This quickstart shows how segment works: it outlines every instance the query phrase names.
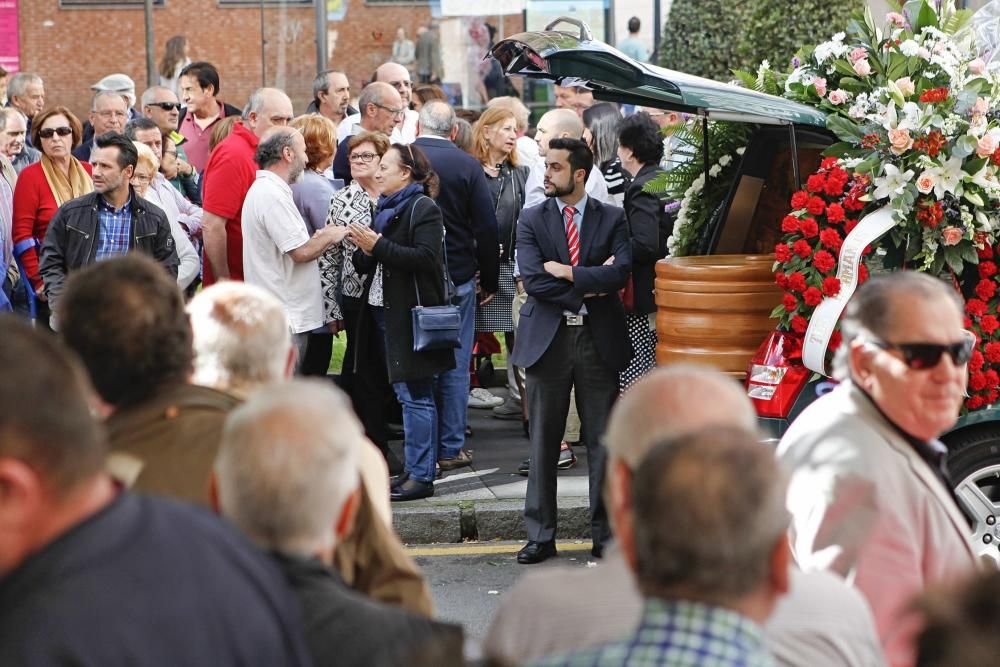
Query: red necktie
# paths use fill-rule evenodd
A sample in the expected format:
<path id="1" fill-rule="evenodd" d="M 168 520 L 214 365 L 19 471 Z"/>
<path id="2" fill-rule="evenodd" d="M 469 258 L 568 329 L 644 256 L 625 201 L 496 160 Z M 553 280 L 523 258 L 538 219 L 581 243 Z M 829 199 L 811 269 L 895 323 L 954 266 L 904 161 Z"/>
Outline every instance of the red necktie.
<path id="1" fill-rule="evenodd" d="M 567 206 L 563 209 L 565 229 L 569 252 L 570 264 L 575 267 L 578 264 L 580 251 L 580 242 L 578 228 L 574 218 L 577 211 L 574 207 Z"/>

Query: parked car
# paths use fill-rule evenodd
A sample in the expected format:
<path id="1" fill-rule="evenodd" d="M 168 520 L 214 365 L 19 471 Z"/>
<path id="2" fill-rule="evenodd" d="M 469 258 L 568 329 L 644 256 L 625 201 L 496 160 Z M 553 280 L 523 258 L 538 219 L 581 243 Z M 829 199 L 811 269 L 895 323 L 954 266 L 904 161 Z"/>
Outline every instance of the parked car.
<path id="1" fill-rule="evenodd" d="M 757 256 L 770 253 L 782 235 L 780 227 L 791 193 L 800 188 L 801 178 L 817 169 L 823 151 L 838 140 L 826 128 L 826 116 L 821 110 L 781 98 L 635 61 L 607 44 L 594 40 L 587 25 L 575 19 L 560 17 L 543 31 L 519 33 L 498 42 L 491 51 L 507 75 L 561 82 L 585 82 L 596 99 L 681 112 L 710 120 L 748 123 L 752 128 L 751 138 L 722 205 L 713 214 L 700 239 L 698 252 L 705 256 Z M 988 408 L 962 416 L 942 439 L 950 450 L 949 465 L 957 499 L 972 523 L 973 538 L 982 553 L 1000 560 L 1000 543 L 995 532 L 996 517 L 1000 517 L 1000 409 Z M 762 333 L 760 345 L 745 358 L 744 382 L 759 414 L 761 427 L 774 443 L 807 405 L 834 386 L 834 381 L 805 369 L 800 359 L 789 359 L 785 353 L 791 333 L 773 330 Z"/>

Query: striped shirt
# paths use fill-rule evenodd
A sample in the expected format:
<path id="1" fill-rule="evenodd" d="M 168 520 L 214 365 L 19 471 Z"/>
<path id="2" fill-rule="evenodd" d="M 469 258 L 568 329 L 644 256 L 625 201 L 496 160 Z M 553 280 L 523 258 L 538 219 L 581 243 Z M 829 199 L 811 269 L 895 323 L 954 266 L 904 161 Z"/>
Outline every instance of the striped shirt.
<path id="1" fill-rule="evenodd" d="M 125 254 L 130 248 L 132 232 L 132 204 L 131 195 L 121 209 L 115 209 L 103 196 L 98 198 L 98 219 L 99 223 L 96 256 L 96 260 L 100 261 L 107 258 Z"/>

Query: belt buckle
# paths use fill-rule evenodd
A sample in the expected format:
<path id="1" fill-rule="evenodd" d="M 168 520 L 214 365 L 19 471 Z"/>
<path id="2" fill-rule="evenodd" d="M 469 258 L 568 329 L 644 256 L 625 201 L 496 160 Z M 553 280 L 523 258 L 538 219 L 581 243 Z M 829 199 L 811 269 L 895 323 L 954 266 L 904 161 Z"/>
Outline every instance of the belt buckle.
<path id="1" fill-rule="evenodd" d="M 566 315 L 565 318 L 567 326 L 583 326 L 584 322 L 584 315 Z"/>

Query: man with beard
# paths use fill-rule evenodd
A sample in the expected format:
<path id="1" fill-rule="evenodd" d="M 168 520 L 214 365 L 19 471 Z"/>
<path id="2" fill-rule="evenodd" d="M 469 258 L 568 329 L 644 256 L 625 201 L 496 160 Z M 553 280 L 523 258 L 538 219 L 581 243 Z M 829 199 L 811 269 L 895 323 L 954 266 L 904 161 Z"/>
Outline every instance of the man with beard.
<path id="1" fill-rule="evenodd" d="M 517 343 L 512 356 L 513 364 L 526 369 L 526 388 L 530 416 L 531 463 L 525 504 L 528 544 L 518 553 L 518 563 L 534 564 L 556 555 L 556 466 L 573 386 L 582 426 L 582 439 L 588 451 L 591 523 L 594 556 L 600 556 L 610 535 L 607 513 L 601 497 L 604 474 L 605 451 L 599 440 L 605 430 L 608 414 L 618 394 L 617 373 L 627 364 L 630 354 L 623 307 L 617 292 L 624 287 L 631 269 L 631 248 L 623 209 L 602 204 L 586 194 L 585 183 L 593 168 L 593 154 L 581 139 L 559 138 L 550 140 L 546 154 L 544 186 L 547 201 L 522 213 L 517 230 L 518 264 L 528 298 L 520 312 Z"/>
<path id="2" fill-rule="evenodd" d="M 276 126 L 264 134 L 258 145 L 255 158 L 259 168 L 242 207 L 244 281 L 268 290 L 282 302 L 289 320 L 293 340 L 301 360 L 309 332 L 325 324 L 319 269 L 317 259 L 329 246 L 341 241 L 346 234 L 347 226 L 329 225 L 310 237 L 305 224 L 295 205 L 290 185 L 301 179 L 307 161 L 305 142 L 301 133 L 290 127 Z"/>
<path id="3" fill-rule="evenodd" d="M 343 72 L 336 70 L 325 70 L 317 75 L 313 82 L 313 100 L 307 108 L 306 113 L 318 113 L 328 118 L 338 125 L 344 120 L 346 116 L 359 113 L 349 105 L 351 95 L 349 80 Z"/>

